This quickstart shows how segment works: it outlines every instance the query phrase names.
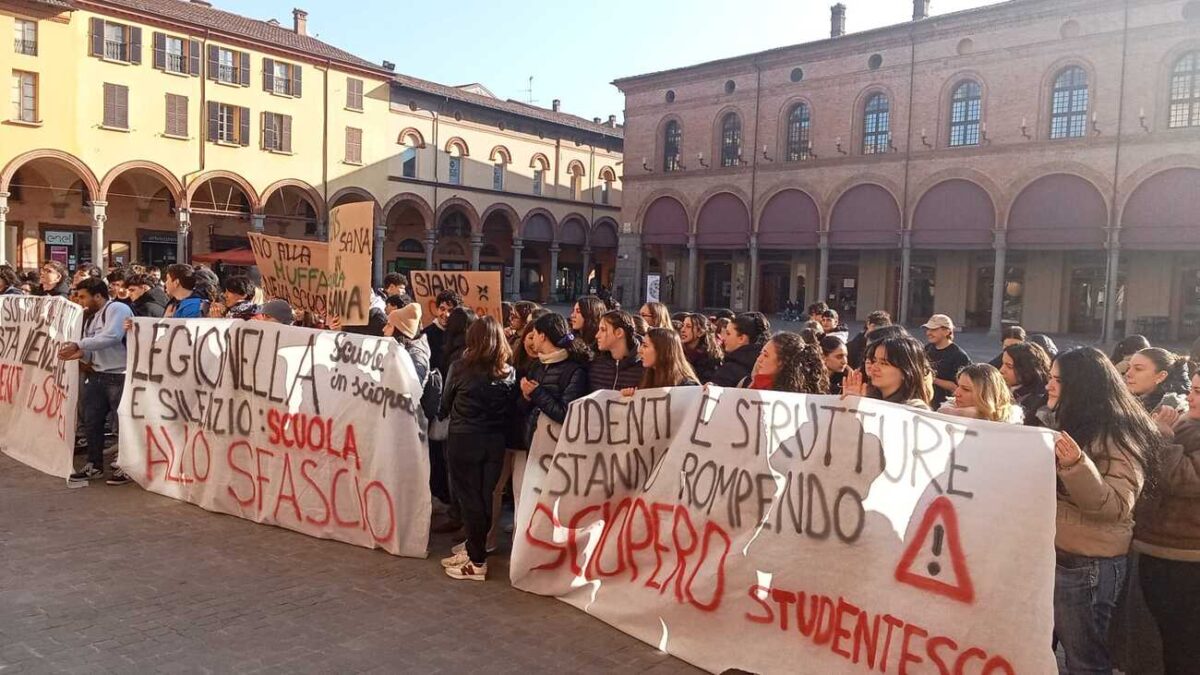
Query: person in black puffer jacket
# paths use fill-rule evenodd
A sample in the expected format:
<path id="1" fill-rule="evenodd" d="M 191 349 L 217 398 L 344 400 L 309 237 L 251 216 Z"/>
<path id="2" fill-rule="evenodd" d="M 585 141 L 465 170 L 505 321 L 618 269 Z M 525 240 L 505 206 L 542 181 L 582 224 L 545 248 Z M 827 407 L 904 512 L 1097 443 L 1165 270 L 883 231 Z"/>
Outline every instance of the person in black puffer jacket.
<path id="1" fill-rule="evenodd" d="M 155 284 L 148 275 L 133 275 L 126 280 L 131 302 L 131 308 L 135 316 L 159 318 L 163 317 L 169 300 L 162 288 Z"/>
<path id="2" fill-rule="evenodd" d="M 701 383 L 711 382 L 715 373 L 722 363 L 723 355 L 716 335 L 707 317 L 698 313 L 686 313 L 682 322 L 680 336 L 686 357 Z"/>
<path id="3" fill-rule="evenodd" d="M 756 312 L 748 312 L 737 315 L 728 325 L 722 337 L 725 351 L 725 359 L 721 366 L 714 372 L 711 382 L 715 385 L 725 387 L 736 387 L 752 373 L 755 362 L 770 336 L 770 324 L 763 314 Z"/>
<path id="4" fill-rule="evenodd" d="M 1011 389 L 1014 401 L 1021 406 L 1024 413 L 1024 425 L 1029 426 L 1043 426 L 1037 415 L 1038 410 L 1047 404 L 1048 396 L 1046 388 L 1050 377 L 1051 359 L 1043 348 L 1032 342 L 1021 342 L 1005 347 L 1001 353 L 1001 362 L 1000 373 Z"/>
<path id="5" fill-rule="evenodd" d="M 597 336 L 597 344 L 600 351 L 592 361 L 588 373 L 592 391 L 609 390 L 619 391 L 631 387 L 636 387 L 642 382 L 643 368 L 638 355 L 639 343 L 632 315 L 622 310 L 614 310 L 602 315 Z"/>
<path id="6" fill-rule="evenodd" d="M 466 546 L 452 550 L 452 555 L 442 561 L 447 575 L 456 579 L 484 581 L 487 573 L 486 537 L 491 523 L 492 497 L 502 471 L 506 449 L 506 429 L 516 398 L 515 371 L 510 363 L 511 352 L 499 322 L 494 317 L 484 316 L 468 329 L 463 357 L 452 364 L 443 396 L 438 418 L 450 420 L 446 445 L 453 491 L 467 534 Z"/>
<path id="7" fill-rule="evenodd" d="M 520 383 L 522 396 L 517 409 L 526 416 L 525 439 L 526 447 L 530 447 L 539 422 L 543 415 L 560 425 L 565 419 L 568 407 L 571 402 L 590 393 L 587 365 L 591 355 L 583 339 L 572 332 L 563 316 L 551 313 L 540 317 L 535 321 L 530 333 L 530 342 L 539 359 Z"/>
<path id="8" fill-rule="evenodd" d="M 67 273 L 66 268 L 60 263 L 52 259 L 43 263 L 40 272 L 40 284 L 34 288 L 33 295 L 44 296 L 56 296 L 70 299 L 71 294 L 71 280 Z"/>

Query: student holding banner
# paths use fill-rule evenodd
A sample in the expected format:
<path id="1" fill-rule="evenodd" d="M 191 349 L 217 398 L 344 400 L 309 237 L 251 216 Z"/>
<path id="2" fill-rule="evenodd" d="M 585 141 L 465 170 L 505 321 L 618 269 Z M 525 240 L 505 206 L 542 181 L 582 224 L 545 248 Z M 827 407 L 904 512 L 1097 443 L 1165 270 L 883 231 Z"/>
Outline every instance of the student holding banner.
<path id="1" fill-rule="evenodd" d="M 678 334 L 671 328 L 653 327 L 648 329 L 646 338 L 642 340 L 639 350 L 639 354 L 643 368 L 642 380 L 636 388 L 631 387 L 622 389 L 621 393 L 626 396 L 632 396 L 637 389 L 649 389 L 686 386 L 696 386 L 700 384 L 698 377 L 685 357 L 683 347 Z"/>
<path id="2" fill-rule="evenodd" d="M 449 418 L 449 431 L 446 443 L 453 494 L 459 505 L 467 536 L 465 543 L 454 548 L 451 556 L 442 560 L 447 575 L 454 579 L 484 581 L 487 574 L 486 539 L 491 522 L 492 497 L 502 471 L 506 449 L 506 430 L 516 396 L 515 372 L 511 364 L 511 352 L 500 324 L 494 317 L 485 316 L 470 325 L 462 358 L 453 364 L 443 397 L 439 418 Z"/>
<path id="3" fill-rule="evenodd" d="M 890 335 L 884 339 L 871 342 L 866 349 L 866 377 L 861 371 L 855 370 L 848 373 L 843 382 L 843 396 L 865 396 L 922 409 L 928 410 L 933 397 L 932 372 L 924 349 L 920 343 L 907 334 Z"/>
<path id="4" fill-rule="evenodd" d="M 63 360 L 84 360 L 91 367 L 82 388 L 82 406 L 88 453 L 87 461 L 80 471 L 69 476 L 72 481 L 89 481 L 103 477 L 105 427 L 110 414 L 117 410 L 123 393 L 127 356 L 125 341 L 125 322 L 133 316 L 129 306 L 110 300 L 108 288 L 103 279 L 91 278 L 82 280 L 76 288 L 85 311 L 93 312 L 93 318 L 84 329 L 84 338 L 78 342 L 66 342 L 59 348 L 58 357 Z M 114 457 L 114 471 L 107 483 L 111 485 L 123 485 L 131 480 L 117 465 Z"/>
<path id="5" fill-rule="evenodd" d="M 1080 348 L 1059 354 L 1052 366 L 1048 389 L 1048 404 L 1040 413 L 1047 426 L 1062 432 L 1054 445 L 1059 483 L 1055 543 L 1057 558 L 1054 595 L 1054 631 L 1065 652 L 1068 672 L 1111 672 L 1113 665 L 1107 642 L 1110 621 L 1127 576 L 1128 558 L 1134 523 L 1133 510 L 1148 478 L 1156 475 L 1164 442 L 1153 420 L 1126 387 L 1110 360 L 1095 348 Z"/>
<path id="6" fill-rule="evenodd" d="M 736 387 L 745 379 L 751 376 L 754 365 L 760 353 L 770 336 L 770 323 L 763 314 L 756 312 L 750 312 L 736 315 L 724 329 L 723 342 L 725 353 L 723 364 L 715 370 L 711 381 L 714 385 L 726 387 Z"/>

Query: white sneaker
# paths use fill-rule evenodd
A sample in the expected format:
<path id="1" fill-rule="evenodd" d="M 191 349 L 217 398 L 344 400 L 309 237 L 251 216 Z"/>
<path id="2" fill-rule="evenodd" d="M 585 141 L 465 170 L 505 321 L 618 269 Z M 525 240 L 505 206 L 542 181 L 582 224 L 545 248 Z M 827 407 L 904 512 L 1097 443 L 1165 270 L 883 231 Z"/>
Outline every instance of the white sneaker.
<path id="1" fill-rule="evenodd" d="M 455 552 L 449 557 L 442 559 L 441 563 L 444 568 L 448 568 L 457 567 L 470 562 L 469 557 L 465 550 Z"/>
<path id="2" fill-rule="evenodd" d="M 460 580 L 485 581 L 487 573 L 487 567 L 486 563 L 479 565 L 474 564 L 468 560 L 465 564 L 455 567 L 450 567 L 445 569 L 445 573 L 451 578 Z"/>
<path id="3" fill-rule="evenodd" d="M 466 554 L 466 542 L 464 541 L 457 544 L 452 547 L 451 552 L 453 555 Z"/>

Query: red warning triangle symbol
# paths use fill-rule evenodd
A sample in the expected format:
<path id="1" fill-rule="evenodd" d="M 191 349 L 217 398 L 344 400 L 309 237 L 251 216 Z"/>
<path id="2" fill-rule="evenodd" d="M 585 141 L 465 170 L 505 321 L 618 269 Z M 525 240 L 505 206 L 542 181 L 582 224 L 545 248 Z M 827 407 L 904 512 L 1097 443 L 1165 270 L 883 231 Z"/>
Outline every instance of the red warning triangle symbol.
<path id="1" fill-rule="evenodd" d="M 904 553 L 895 571 L 896 580 L 909 585 L 965 603 L 973 603 L 974 589 L 965 561 L 956 513 L 950 500 L 944 496 L 936 499 L 928 508 L 914 536 Z M 913 565 L 919 554 L 925 559 L 934 558 L 922 569 L 914 570 Z M 944 561 L 948 553 L 953 580 L 947 579 Z"/>

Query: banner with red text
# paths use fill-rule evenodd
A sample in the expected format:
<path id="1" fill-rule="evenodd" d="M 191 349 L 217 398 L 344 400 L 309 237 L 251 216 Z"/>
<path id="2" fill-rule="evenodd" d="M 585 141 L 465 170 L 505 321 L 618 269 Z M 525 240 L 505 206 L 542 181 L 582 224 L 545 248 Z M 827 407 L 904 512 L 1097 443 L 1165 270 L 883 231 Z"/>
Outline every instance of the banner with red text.
<path id="1" fill-rule="evenodd" d="M 526 468 L 511 561 L 512 583 L 523 590 L 557 597 L 650 644 L 714 673 L 732 669 L 763 673 L 1055 673 L 1051 643 L 1054 572 L 1055 471 L 1051 432 L 940 415 L 873 400 L 694 387 L 644 391 L 629 399 L 607 391 L 573 403 L 563 426 L 542 423 Z"/>
<path id="2" fill-rule="evenodd" d="M 396 554 L 421 557 L 426 555 L 431 499 L 428 486 L 429 466 L 419 405 L 421 389 L 409 356 L 395 340 L 241 320 L 165 320 L 138 318 L 127 336 L 129 356 L 121 414 L 120 466 L 144 488 L 214 511 Z"/>
<path id="3" fill-rule="evenodd" d="M 82 331 L 83 309 L 78 305 L 60 297 L 0 295 L 0 451 L 32 467 L 49 474 L 65 478 L 72 473 L 80 379 L 78 361 L 61 361 L 56 354 L 62 342 L 79 341 Z"/>

